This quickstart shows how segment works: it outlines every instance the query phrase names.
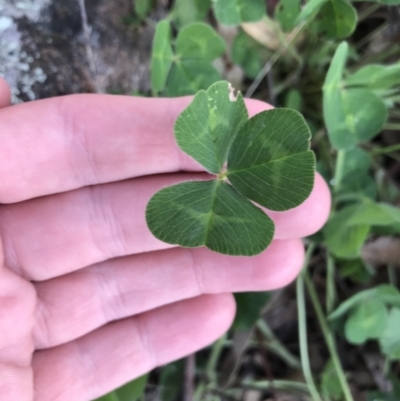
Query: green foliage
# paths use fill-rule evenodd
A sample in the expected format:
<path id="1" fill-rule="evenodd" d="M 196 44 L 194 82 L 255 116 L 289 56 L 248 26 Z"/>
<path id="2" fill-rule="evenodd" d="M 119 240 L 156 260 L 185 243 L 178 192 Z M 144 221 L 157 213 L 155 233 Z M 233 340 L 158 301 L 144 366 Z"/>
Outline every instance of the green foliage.
<path id="1" fill-rule="evenodd" d="M 176 39 L 174 47 L 171 38 L 171 30 L 170 23 L 165 20 L 157 24 L 153 45 L 151 68 L 151 76 L 152 88 L 154 93 L 163 93 L 171 97 L 192 94 L 201 89 L 204 89 L 220 79 L 220 75 L 210 63 L 216 58 L 222 55 L 226 48 L 225 43 L 221 37 L 208 25 L 200 22 L 189 25 L 180 30 Z"/>
<path id="2" fill-rule="evenodd" d="M 236 302 L 237 307 L 235 319 L 233 323 L 232 328 L 236 330 L 246 331 L 251 329 L 260 317 L 262 311 L 265 306 L 271 298 L 271 292 L 246 292 L 244 293 L 238 293 L 234 294 Z"/>
<path id="3" fill-rule="evenodd" d="M 387 355 L 391 359 L 396 360 L 400 360 L 400 337 L 399 333 L 400 313 L 400 308 L 392 308 L 389 313 L 388 319 L 383 332 L 380 338 L 380 344 L 382 352 Z"/>
<path id="4" fill-rule="evenodd" d="M 244 22 L 254 22 L 262 19 L 266 12 L 265 1 L 263 0 L 212 0 L 214 8 L 215 15 L 219 22 L 226 25 L 237 25 Z"/>
<path id="5" fill-rule="evenodd" d="M 348 37 L 354 32 L 357 21 L 357 13 L 353 6 L 344 0 L 329 0 L 320 8 L 317 18 L 314 22 L 314 27 L 319 32 L 325 34 L 328 39 L 340 39 Z"/>
<path id="6" fill-rule="evenodd" d="M 175 24 L 180 28 L 195 22 L 199 22 L 204 20 L 210 9 L 211 5 L 211 0 L 175 0 L 171 16 Z"/>
<path id="7" fill-rule="evenodd" d="M 296 20 L 299 15 L 301 10 L 300 6 L 301 2 L 300 0 L 280 0 L 277 5 L 275 9 L 275 16 L 276 20 L 280 23 L 282 30 L 286 32 L 291 31 L 296 25 Z"/>
<path id="8" fill-rule="evenodd" d="M 264 64 L 265 54 L 265 50 L 262 45 L 261 45 L 244 32 L 240 31 L 236 36 L 233 43 L 232 48 L 232 61 L 236 64 L 242 67 L 246 75 L 250 78 L 254 78 L 258 75 L 262 68 Z"/>
<path id="9" fill-rule="evenodd" d="M 322 373 L 321 384 L 321 391 L 326 399 L 337 400 L 342 400 L 343 393 L 338 375 L 334 365 L 330 358 L 326 364 Z"/>
<path id="10" fill-rule="evenodd" d="M 335 189 L 338 196 L 344 195 L 345 196 L 353 195 L 375 199 L 377 194 L 377 187 L 375 182 L 369 173 L 372 162 L 372 158 L 368 153 L 357 147 L 346 151 L 342 151 L 343 153 L 342 179 L 339 187 Z"/>
<path id="11" fill-rule="evenodd" d="M 176 400 L 179 394 L 182 390 L 182 387 L 184 375 L 184 364 L 182 359 L 173 363 L 167 365 L 163 367 L 160 374 L 160 378 L 159 383 L 160 389 L 159 398 L 163 401 L 172 401 Z"/>
<path id="12" fill-rule="evenodd" d="M 335 320 L 341 318 L 346 315 L 348 315 L 345 326 L 345 334 L 348 341 L 355 344 L 361 344 L 368 340 L 374 339 L 378 339 L 381 347 L 382 352 L 392 359 L 400 359 L 400 338 L 398 329 L 400 320 L 400 293 L 398 289 L 390 285 L 381 285 L 371 289 L 362 291 L 345 301 L 330 315 L 329 320 Z"/>
<path id="13" fill-rule="evenodd" d="M 304 201 L 311 192 L 314 179 L 314 155 L 309 149 L 310 132 L 303 118 L 297 112 L 286 109 L 278 109 L 262 112 L 248 120 L 246 107 L 240 94 L 236 97 L 228 82 L 218 82 L 206 91 L 200 91 L 177 119 L 175 127 L 175 136 L 181 149 L 198 161 L 209 171 L 217 175 L 215 180 L 182 183 L 159 191 L 149 202 L 146 212 L 147 223 L 153 234 L 162 241 L 187 247 L 205 246 L 212 250 L 225 254 L 250 256 L 262 252 L 271 242 L 274 232 L 274 224 L 270 218 L 249 200 L 271 209 L 282 211 L 295 207 Z M 223 169 L 227 160 L 227 170 Z"/>
<path id="14" fill-rule="evenodd" d="M 135 13 L 140 19 L 144 19 L 150 12 L 154 5 L 154 0 L 136 0 L 132 3 L 134 3 L 134 9 Z"/>
<path id="15" fill-rule="evenodd" d="M 137 401 L 141 397 L 145 390 L 146 385 L 148 380 L 148 375 L 146 374 L 130 382 L 111 393 L 108 394 L 102 397 L 97 399 L 96 401 Z"/>
<path id="16" fill-rule="evenodd" d="M 351 205 L 333 213 L 323 230 L 326 246 L 331 253 L 337 257 L 342 258 L 350 259 L 359 257 L 362 246 L 368 235 L 370 228 L 368 224 L 350 225 L 349 220 L 353 214 L 357 211 L 358 205 Z"/>
<path id="17" fill-rule="evenodd" d="M 396 64 L 388 65 L 371 64 L 359 69 L 354 73 L 348 76 L 344 81 L 347 86 L 358 86 L 365 87 L 369 89 L 388 89 L 392 87 L 400 84 L 400 63 Z"/>
<path id="18" fill-rule="evenodd" d="M 378 339 L 382 334 L 386 326 L 388 315 L 387 310 L 384 303 L 380 299 L 367 298 L 353 309 L 346 322 L 345 329 L 345 334 L 348 341 L 355 344 L 362 344 L 368 339 Z"/>
<path id="19" fill-rule="evenodd" d="M 384 103 L 375 94 L 364 88 L 347 88 L 342 78 L 348 52 L 348 46 L 346 42 L 342 42 L 338 48 L 335 54 L 325 80 L 323 88 L 323 100 L 324 118 L 331 143 L 336 149 L 349 149 L 361 142 L 367 141 L 373 138 L 381 129 L 387 118 L 387 112 Z"/>

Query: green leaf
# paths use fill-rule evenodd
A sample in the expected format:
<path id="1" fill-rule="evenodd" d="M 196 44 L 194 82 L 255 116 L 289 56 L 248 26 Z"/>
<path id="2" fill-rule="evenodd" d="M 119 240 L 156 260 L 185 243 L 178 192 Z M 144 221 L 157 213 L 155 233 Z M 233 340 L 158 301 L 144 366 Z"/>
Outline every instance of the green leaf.
<path id="1" fill-rule="evenodd" d="M 367 141 L 373 138 L 380 130 L 383 126 L 387 118 L 387 111 L 383 102 L 374 94 L 364 89 L 345 89 L 342 80 L 342 75 L 347 56 L 348 46 L 344 41 L 338 48 L 333 59 L 327 75 L 323 88 L 323 100 L 324 118 L 331 144 L 338 149 L 349 149 L 353 147 L 358 143 Z"/>
<path id="2" fill-rule="evenodd" d="M 343 316 L 353 309 L 359 304 L 366 299 L 373 297 L 376 293 L 376 288 L 367 290 L 361 291 L 357 293 L 340 304 L 339 307 L 328 316 L 328 320 L 335 320 Z"/>
<path id="3" fill-rule="evenodd" d="M 321 383 L 321 387 L 322 393 L 327 399 L 338 400 L 342 400 L 343 393 L 339 377 L 336 370 L 334 365 L 331 359 L 329 359 L 325 366 L 322 374 Z"/>
<path id="4" fill-rule="evenodd" d="M 395 223 L 400 223 L 400 209 L 388 204 L 382 203 L 376 203 L 371 200 L 365 199 L 357 208 L 354 213 L 350 218 L 347 225 L 363 225 L 361 224 L 380 226 L 389 226 Z"/>
<path id="5" fill-rule="evenodd" d="M 354 32 L 357 22 L 357 13 L 353 6 L 344 0 L 328 0 L 321 8 L 318 14 L 318 18 L 315 22 L 317 29 L 321 32 L 327 35 L 328 39 L 340 39 L 348 37 Z"/>
<path id="6" fill-rule="evenodd" d="M 209 63 L 202 60 L 187 60 L 177 61 L 172 67 L 166 89 L 166 95 L 169 97 L 173 97 L 191 95 L 199 91 L 207 88 L 221 79 L 220 74 Z"/>
<path id="7" fill-rule="evenodd" d="M 376 339 L 380 337 L 384 331 L 388 320 L 388 312 L 383 302 L 373 298 L 367 298 L 354 309 L 347 320 L 345 326 L 345 334 L 348 341 L 354 344 L 361 344 L 370 339 Z"/>
<path id="8" fill-rule="evenodd" d="M 135 13 L 140 19 L 144 19 L 149 13 L 154 5 L 154 0 L 137 0 L 135 1 L 134 2 L 134 9 Z"/>
<path id="9" fill-rule="evenodd" d="M 111 392 L 111 393 L 105 395 L 93 401 L 119 401 L 119 400 L 115 392 Z"/>
<path id="10" fill-rule="evenodd" d="M 238 25 L 244 22 L 254 22 L 262 19 L 266 12 L 265 1 L 263 0 L 212 0 L 214 7 L 215 16 L 220 23 L 227 25 Z"/>
<path id="11" fill-rule="evenodd" d="M 279 22 L 281 26 L 283 31 L 287 32 L 292 30 L 296 25 L 296 20 L 301 10 L 300 6 L 301 2 L 300 0 L 280 0 L 276 6 L 275 11 L 275 19 Z"/>
<path id="12" fill-rule="evenodd" d="M 215 31 L 212 27 L 204 23 L 194 23 L 183 28 L 179 33 L 176 40 L 176 53 L 183 59 L 200 59 L 205 62 L 210 62 L 220 56 L 225 52 L 226 46 L 224 40 Z"/>
<path id="13" fill-rule="evenodd" d="M 166 20 L 165 20 L 158 23 L 157 25 L 153 42 L 153 46 L 151 64 L 151 81 L 153 92 L 161 92 L 165 87 L 166 83 L 173 61 L 173 53 L 171 45 L 171 32 L 170 23 Z"/>
<path id="14" fill-rule="evenodd" d="M 329 251 L 334 255 L 340 258 L 348 259 L 357 258 L 360 254 L 362 246 L 367 238 L 370 229 L 369 225 L 349 225 L 348 223 L 350 219 L 354 214 L 359 206 L 353 205 L 344 208 L 340 211 L 334 212 L 323 230 L 323 234 L 325 239 L 325 243 Z"/>
<path id="15" fill-rule="evenodd" d="M 385 328 L 380 338 L 380 344 L 382 352 L 387 355 L 390 359 L 395 360 L 400 360 L 400 337 L 399 333 L 400 321 L 400 308 L 392 308 L 389 314 L 388 320 Z"/>
<path id="16" fill-rule="evenodd" d="M 180 245 L 186 247 L 194 247 L 205 246 L 214 251 L 225 254 L 250 256 L 262 252 L 269 244 L 273 238 L 274 228 L 272 220 L 262 211 L 241 195 L 231 186 L 224 181 L 213 180 L 211 181 L 186 182 L 163 189 L 154 195 L 147 205 L 146 216 L 148 226 L 155 237 L 167 243 Z"/>
<path id="17" fill-rule="evenodd" d="M 246 331 L 251 329 L 259 318 L 263 309 L 271 297 L 271 292 L 245 292 L 243 293 L 236 293 L 234 294 L 237 306 L 235 319 L 233 323 L 232 328 L 236 330 Z"/>
<path id="18" fill-rule="evenodd" d="M 346 78 L 345 81 L 346 86 L 360 86 L 365 87 L 369 89 L 388 89 L 396 85 L 400 85 L 400 63 L 396 63 L 398 64 L 388 65 L 388 66 L 376 64 L 371 64 L 361 68 L 353 74 Z"/>
<path id="19" fill-rule="evenodd" d="M 226 160 L 228 151 L 241 125 L 247 121 L 248 115 L 246 107 L 241 94 L 240 93 L 234 101 L 227 82 L 218 82 L 210 87 L 207 91 L 201 91 L 197 93 L 193 101 L 182 113 L 178 118 L 175 125 L 175 135 L 177 142 L 181 149 L 199 162 L 211 172 L 218 174 Z"/>
<path id="20" fill-rule="evenodd" d="M 340 277 L 349 279 L 356 283 L 360 284 L 364 284 L 370 280 L 372 276 L 372 272 L 367 269 L 365 265 L 361 259 L 353 259 L 342 262 L 339 271 Z"/>
<path id="21" fill-rule="evenodd" d="M 269 209 L 278 211 L 287 210 L 300 204 L 310 195 L 314 181 L 314 175 L 315 161 L 313 152 L 309 150 L 311 134 L 307 125 L 302 116 L 295 111 L 287 109 L 275 109 L 259 113 L 242 125 L 233 143 L 228 156 L 228 177 L 233 186 L 250 199 Z"/>
<path id="22" fill-rule="evenodd" d="M 379 286 L 378 285 L 375 289 L 376 292 L 376 296 L 386 304 L 390 306 L 395 306 L 400 307 L 400 294 L 399 290 L 395 287 L 391 285 L 387 284 L 383 284 Z"/>
<path id="23" fill-rule="evenodd" d="M 295 110 L 300 112 L 302 107 L 303 101 L 301 93 L 296 89 L 290 89 L 287 94 L 285 98 L 285 107 L 291 109 Z"/>
<path id="24" fill-rule="evenodd" d="M 148 374 L 146 374 L 130 382 L 116 390 L 97 399 L 94 401 L 137 401 L 144 391 L 148 380 Z"/>
<path id="25" fill-rule="evenodd" d="M 243 68 L 243 70 L 247 76 L 254 79 L 258 74 L 261 70 L 264 64 L 265 55 L 265 48 L 260 44 L 244 32 L 240 31 L 236 36 L 233 43 L 232 48 L 232 61 L 236 64 Z"/>
<path id="26" fill-rule="evenodd" d="M 146 385 L 148 380 L 148 374 L 146 374 L 132 381 L 116 390 L 115 392 L 119 401 L 134 401 L 138 400 L 145 390 Z"/>
<path id="27" fill-rule="evenodd" d="M 368 153 L 357 147 L 355 148 L 344 151 L 343 166 L 343 177 L 337 192 L 338 195 L 360 195 L 375 199 L 377 195 L 377 186 L 375 180 L 369 175 L 369 171 L 372 161 L 371 157 Z"/>
<path id="28" fill-rule="evenodd" d="M 182 27 L 195 22 L 203 21 L 206 17 L 209 10 L 211 6 L 211 0 L 176 0 L 174 4 L 171 16 L 178 28 L 182 28 Z"/>
<path id="29" fill-rule="evenodd" d="M 183 385 L 184 373 L 184 365 L 183 360 L 179 360 L 179 361 L 169 364 L 163 367 L 161 371 L 159 382 L 159 398 L 163 401 L 175 401 L 182 390 Z"/>
<path id="30" fill-rule="evenodd" d="M 306 3 L 306 4 L 301 11 L 296 20 L 296 25 L 302 22 L 309 21 L 311 21 L 319 11 L 322 7 L 328 0 L 311 0 Z"/>

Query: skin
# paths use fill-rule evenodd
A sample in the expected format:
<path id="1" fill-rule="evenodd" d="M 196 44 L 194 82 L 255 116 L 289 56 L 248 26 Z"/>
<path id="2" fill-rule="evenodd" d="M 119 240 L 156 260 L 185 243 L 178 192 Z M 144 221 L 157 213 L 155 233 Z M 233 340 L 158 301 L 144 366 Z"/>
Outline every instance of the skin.
<path id="1" fill-rule="evenodd" d="M 178 115 L 190 102 L 190 98 L 170 99 L 150 99 L 103 95 L 75 95 L 10 106 L 10 90 L 0 78 L 0 204 L 1 265 L 0 270 L 0 401 L 89 401 L 156 367 L 187 355 L 211 343 L 228 329 L 234 317 L 235 305 L 231 292 L 269 290 L 285 286 L 295 278 L 301 268 L 304 252 L 300 238 L 316 232 L 326 221 L 330 207 L 329 190 L 320 176 L 316 176 L 314 190 L 308 199 L 297 208 L 280 213 L 266 211 L 276 223 L 276 235 L 272 244 L 264 253 L 252 258 L 223 256 L 203 248 L 184 249 L 165 244 L 155 239 L 146 227 L 144 210 L 150 197 L 161 188 L 183 180 L 206 177 L 201 167 L 178 149 L 173 137 L 173 124 Z M 253 115 L 271 106 L 257 101 L 247 101 L 249 112 Z"/>

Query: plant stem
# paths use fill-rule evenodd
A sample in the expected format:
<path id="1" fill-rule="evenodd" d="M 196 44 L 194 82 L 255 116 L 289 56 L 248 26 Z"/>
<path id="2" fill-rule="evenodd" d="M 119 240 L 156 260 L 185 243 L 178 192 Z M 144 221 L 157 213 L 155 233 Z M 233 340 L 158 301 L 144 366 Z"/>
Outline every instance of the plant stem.
<path id="1" fill-rule="evenodd" d="M 331 255 L 327 252 L 327 276 L 326 280 L 327 284 L 326 293 L 326 314 L 328 315 L 333 311 L 335 304 L 336 299 L 335 286 L 335 282 L 334 278 L 335 272 L 335 267 L 334 260 Z"/>
<path id="2" fill-rule="evenodd" d="M 344 175 L 344 166 L 346 151 L 344 150 L 339 150 L 337 154 L 334 179 L 334 191 L 337 192 L 340 187 L 340 185 Z"/>
<path id="3" fill-rule="evenodd" d="M 400 144 L 396 144 L 396 145 L 389 146 L 387 147 L 375 148 L 371 150 L 371 154 L 374 155 L 376 155 L 400 151 Z"/>
<path id="4" fill-rule="evenodd" d="M 389 281 L 392 286 L 397 287 L 397 275 L 396 268 L 392 265 L 388 265 L 388 273 Z"/>
<path id="5" fill-rule="evenodd" d="M 377 10 L 382 7 L 382 4 L 377 3 L 372 5 L 364 11 L 359 13 L 358 19 L 358 23 L 359 22 L 366 18 L 370 15 Z"/>
<path id="6" fill-rule="evenodd" d="M 217 380 L 216 373 L 215 373 L 217 365 L 219 359 L 227 338 L 227 334 L 225 334 L 217 340 L 213 345 L 211 350 L 211 354 L 208 360 L 208 361 L 205 372 L 209 379 L 211 383 L 216 384 Z"/>
<path id="7" fill-rule="evenodd" d="M 257 322 L 257 327 L 260 331 L 269 341 L 267 347 L 273 352 L 282 358 L 282 360 L 286 362 L 290 367 L 295 368 L 300 368 L 301 364 L 298 358 L 291 353 L 279 340 L 275 335 L 267 324 L 264 319 L 259 319 Z"/>
<path id="8" fill-rule="evenodd" d="M 304 279 L 301 273 L 296 282 L 297 298 L 299 329 L 299 337 L 300 351 L 303 374 L 313 401 L 322 401 L 322 399 L 318 392 L 312 375 L 309 359 L 307 337 L 307 329 L 306 312 L 304 288 Z M 315 244 L 311 244 L 308 249 L 305 258 L 303 269 L 306 269 L 310 261 L 312 255 L 315 249 Z"/>
<path id="9" fill-rule="evenodd" d="M 400 130 L 400 124 L 392 123 L 388 123 L 384 125 L 383 129 L 390 130 Z M 400 101 L 400 96 L 399 99 Z"/>
<path id="10" fill-rule="evenodd" d="M 243 384 L 244 387 L 252 389 L 266 390 L 272 388 L 279 390 L 294 391 L 303 392 L 309 395 L 309 389 L 307 385 L 301 382 L 286 380 L 274 380 L 273 382 L 269 381 L 257 381 L 253 382 L 249 381 L 244 381 Z"/>
<path id="11" fill-rule="evenodd" d="M 329 328 L 321 306 L 319 302 L 317 294 L 315 288 L 307 271 L 304 269 L 301 275 L 307 287 L 310 297 L 312 303 L 316 313 L 321 329 L 333 363 L 335 369 L 346 401 L 354 401 L 344 372 L 337 352 L 336 347 L 335 341 L 332 333 Z"/>

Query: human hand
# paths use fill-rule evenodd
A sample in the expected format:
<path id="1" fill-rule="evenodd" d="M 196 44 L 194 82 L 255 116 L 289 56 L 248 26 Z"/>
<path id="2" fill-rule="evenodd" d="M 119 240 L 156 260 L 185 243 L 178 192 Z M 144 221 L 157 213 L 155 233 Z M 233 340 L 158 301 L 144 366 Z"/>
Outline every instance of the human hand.
<path id="1" fill-rule="evenodd" d="M 0 401 L 84 401 L 91 400 L 158 366 L 192 353 L 217 339 L 231 324 L 235 307 L 231 292 L 269 290 L 284 286 L 295 278 L 301 267 L 304 254 L 300 238 L 318 230 L 326 220 L 330 207 L 329 190 L 317 174 L 313 192 L 301 206 L 286 212 L 267 212 L 276 224 L 275 240 L 263 254 L 251 258 L 223 256 L 203 248 L 183 249 L 160 242 L 151 235 L 145 223 L 145 208 L 150 197 L 161 188 L 182 180 L 206 177 L 200 166 L 178 149 L 173 136 L 173 122 L 191 99 L 151 99 L 103 95 L 77 95 L 38 101 L 9 107 L 9 91 L 0 78 L 0 159 L 0 232 L 3 248 L 0 272 Z M 251 116 L 269 106 L 261 102 L 247 101 Z"/>

